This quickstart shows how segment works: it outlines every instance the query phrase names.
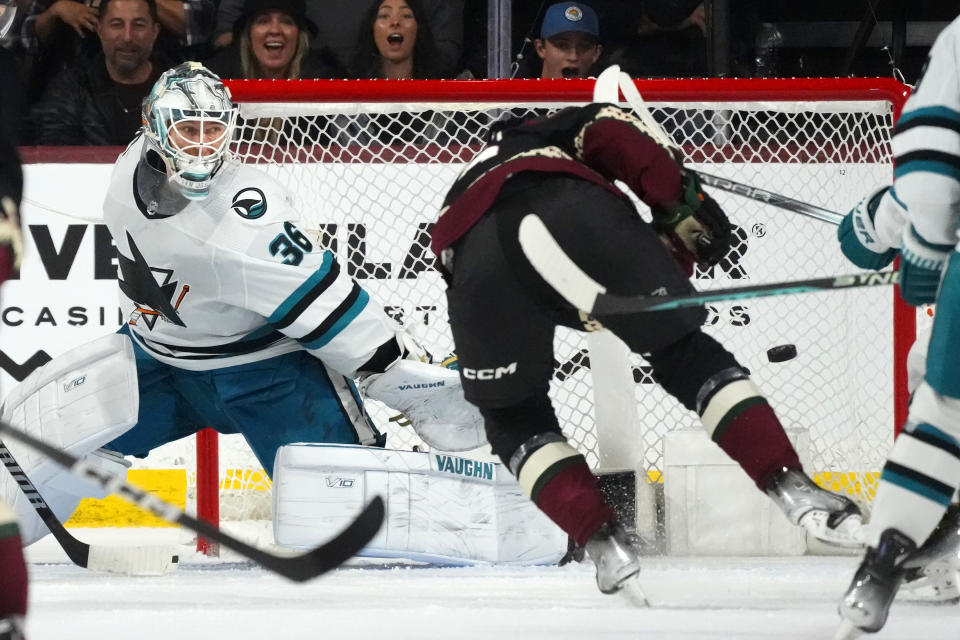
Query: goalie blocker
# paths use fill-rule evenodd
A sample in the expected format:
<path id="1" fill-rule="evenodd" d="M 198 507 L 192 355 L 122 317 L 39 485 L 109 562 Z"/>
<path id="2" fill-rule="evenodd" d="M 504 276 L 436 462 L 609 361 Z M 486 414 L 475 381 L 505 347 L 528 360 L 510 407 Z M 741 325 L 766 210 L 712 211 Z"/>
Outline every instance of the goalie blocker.
<path id="1" fill-rule="evenodd" d="M 314 546 L 334 535 L 371 496 L 380 494 L 386 498 L 386 524 L 359 556 L 386 558 L 404 558 L 444 565 L 502 564 L 540 565 L 557 563 L 567 548 L 567 536 L 532 504 L 509 471 L 498 463 L 469 459 L 442 453 L 409 452 L 346 445 L 294 444 L 279 448 L 274 468 L 274 533 L 277 544 L 297 550 Z"/>

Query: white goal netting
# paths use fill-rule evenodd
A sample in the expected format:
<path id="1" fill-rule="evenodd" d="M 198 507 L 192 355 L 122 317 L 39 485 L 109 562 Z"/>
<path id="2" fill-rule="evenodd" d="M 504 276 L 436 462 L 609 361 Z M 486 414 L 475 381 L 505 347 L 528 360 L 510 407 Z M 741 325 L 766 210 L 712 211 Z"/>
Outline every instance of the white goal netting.
<path id="1" fill-rule="evenodd" d="M 306 226 L 399 322 L 417 324 L 426 344 L 440 355 L 454 350 L 447 322 L 443 284 L 428 248 L 430 229 L 447 189 L 462 167 L 481 149 L 486 128 L 498 118 L 539 116 L 586 99 L 581 95 L 565 99 L 554 91 L 537 101 L 487 95 L 480 101 L 458 100 L 454 82 L 445 101 L 419 102 L 411 95 L 401 102 L 379 102 L 372 82 L 369 100 L 352 103 L 330 101 L 330 83 L 320 83 L 312 98 L 300 82 L 298 102 L 253 101 L 240 86 L 231 87 L 241 106 L 242 123 L 234 161 L 254 163 L 289 187 L 295 193 Z M 708 328 L 748 368 L 787 428 L 805 431 L 810 440 L 804 465 L 822 483 L 868 502 L 894 433 L 894 294 L 889 287 L 842 292 L 786 296 L 710 305 Z M 750 92 L 737 93 L 734 100 L 648 99 L 654 116 L 681 147 L 688 166 L 839 212 L 846 212 L 871 188 L 891 181 L 890 133 L 895 105 L 868 92 L 841 100 L 795 95 L 788 82 L 778 81 L 752 99 Z M 856 272 L 840 253 L 834 225 L 714 189 L 710 191 L 737 226 L 738 243 L 721 265 L 695 275 L 697 288 L 707 289 Z M 595 468 L 603 465 L 604 451 L 595 424 L 595 397 L 591 367 L 619 367 L 626 363 L 592 361 L 583 335 L 562 329 L 557 331 L 552 396 L 562 428 Z M 669 430 L 698 427 L 697 418 L 659 390 L 642 358 L 634 356 L 630 362 L 643 468 L 651 481 L 658 481 L 663 468 L 661 438 Z M 269 517 L 268 482 L 240 440 L 222 437 L 221 482 L 225 483 L 222 519 L 251 518 L 250 505 L 258 505 L 252 517 Z M 388 436 L 388 448 L 408 449 L 420 444 L 410 429 L 390 421 L 391 411 L 371 405 L 371 414 Z M 796 344 L 798 357 L 778 364 L 767 361 L 766 350 L 781 344 Z M 695 81 L 691 81 L 683 95 L 697 96 Z"/>

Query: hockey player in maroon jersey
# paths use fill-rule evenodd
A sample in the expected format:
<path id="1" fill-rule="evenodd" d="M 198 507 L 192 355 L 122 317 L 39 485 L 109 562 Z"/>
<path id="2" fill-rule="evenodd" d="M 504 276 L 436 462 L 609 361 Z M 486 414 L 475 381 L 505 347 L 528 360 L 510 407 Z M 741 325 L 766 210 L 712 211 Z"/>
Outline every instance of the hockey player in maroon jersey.
<path id="1" fill-rule="evenodd" d="M 18 267 L 22 244 L 18 213 L 22 190 L 22 174 L 13 134 L 16 124 L 17 105 L 20 97 L 17 65 L 11 54 L 0 48 L 0 85 L 5 93 L 0 101 L 0 283 L 9 278 Z M 0 499 L 0 640 L 22 640 L 22 627 L 27 605 L 27 576 L 17 520 L 11 508 Z M 18 6 L 13 0 L 0 0 L 0 37 L 11 25 Z"/>
<path id="2" fill-rule="evenodd" d="M 520 220 L 535 213 L 577 266 L 612 293 L 623 295 L 691 292 L 692 264 L 714 265 L 730 250 L 732 224 L 714 200 L 701 189 L 698 179 L 652 138 L 640 120 L 615 105 L 596 103 L 564 110 L 546 119 L 495 124 L 488 146 L 463 171 L 447 195 L 431 239 L 448 285 L 449 314 L 466 398 L 481 409 L 489 442 L 539 508 L 584 548 L 597 567 L 597 584 L 605 594 L 619 590 L 639 569 L 637 553 L 599 491 L 585 458 L 565 439 L 547 394 L 553 367 L 553 334 L 557 324 L 584 331 L 606 328 L 647 359 L 659 384 L 690 410 L 696 411 L 709 435 L 790 518 L 825 542 L 859 545 L 861 514 L 854 502 L 819 488 L 806 474 L 775 413 L 734 356 L 700 328 L 707 315 L 703 307 L 593 318 L 569 303 L 538 274 L 526 258 L 519 241 Z M 652 209 L 652 224 L 645 222 L 613 181 L 620 180 Z"/>
<path id="3" fill-rule="evenodd" d="M 17 522 L 14 512 L 6 503 L 0 501 L 0 586 L 0 640 L 17 640 L 22 638 L 22 627 L 27 605 L 27 574 Z"/>

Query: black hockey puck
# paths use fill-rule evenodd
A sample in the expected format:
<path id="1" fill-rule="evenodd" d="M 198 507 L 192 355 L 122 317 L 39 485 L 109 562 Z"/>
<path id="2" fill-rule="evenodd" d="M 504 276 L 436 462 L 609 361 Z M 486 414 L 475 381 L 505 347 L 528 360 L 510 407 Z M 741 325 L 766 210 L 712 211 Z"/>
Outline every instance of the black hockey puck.
<path id="1" fill-rule="evenodd" d="M 767 357 L 770 362 L 783 362 L 795 358 L 797 355 L 797 350 L 795 344 L 785 344 L 773 347 L 767 350 Z"/>

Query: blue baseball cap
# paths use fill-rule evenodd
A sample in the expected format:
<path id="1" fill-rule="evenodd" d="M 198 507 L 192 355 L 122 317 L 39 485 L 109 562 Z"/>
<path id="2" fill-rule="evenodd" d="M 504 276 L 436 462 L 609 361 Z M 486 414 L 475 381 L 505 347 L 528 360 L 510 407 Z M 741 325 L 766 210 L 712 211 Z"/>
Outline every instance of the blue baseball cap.
<path id="1" fill-rule="evenodd" d="M 599 22 L 595 11 L 590 7 L 583 4 L 572 2 L 565 2 L 552 5 L 547 9 L 543 20 L 540 37 L 544 39 L 551 38 L 561 33 L 574 31 L 588 34 L 599 40 Z"/>

